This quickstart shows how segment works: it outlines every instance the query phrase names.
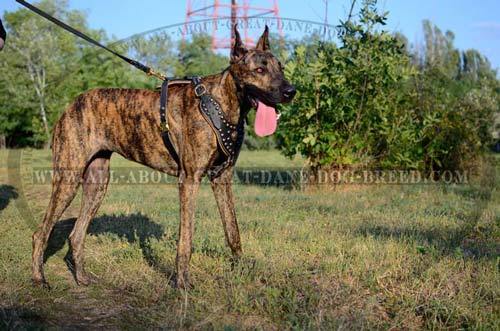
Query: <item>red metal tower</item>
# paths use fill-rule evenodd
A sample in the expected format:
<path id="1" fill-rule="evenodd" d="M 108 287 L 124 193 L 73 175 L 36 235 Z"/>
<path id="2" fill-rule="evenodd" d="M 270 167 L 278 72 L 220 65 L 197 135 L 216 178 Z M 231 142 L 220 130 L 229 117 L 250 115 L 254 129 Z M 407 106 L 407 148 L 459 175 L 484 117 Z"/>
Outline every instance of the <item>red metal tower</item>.
<path id="1" fill-rule="evenodd" d="M 183 39 L 185 39 L 190 24 L 196 21 L 205 20 L 203 24 L 210 24 L 212 40 L 212 50 L 219 49 L 229 49 L 234 39 L 234 35 L 233 29 L 222 28 L 223 25 L 230 21 L 232 26 L 238 22 L 238 28 L 244 39 L 245 45 L 254 45 L 256 41 L 249 34 L 249 30 L 248 19 L 259 17 L 266 18 L 273 18 L 276 22 L 280 37 L 283 37 L 282 27 L 277 0 L 225 0 L 188 0 L 188 4 L 183 31 Z"/>

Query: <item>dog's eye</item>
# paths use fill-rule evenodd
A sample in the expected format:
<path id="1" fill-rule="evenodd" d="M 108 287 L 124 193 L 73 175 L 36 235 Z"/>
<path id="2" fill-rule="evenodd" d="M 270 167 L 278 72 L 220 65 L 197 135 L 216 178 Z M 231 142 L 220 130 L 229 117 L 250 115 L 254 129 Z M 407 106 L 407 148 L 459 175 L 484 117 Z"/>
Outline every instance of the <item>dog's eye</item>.
<path id="1" fill-rule="evenodd" d="M 258 73 L 263 73 L 264 72 L 264 68 L 260 67 L 259 67 L 254 70 Z"/>

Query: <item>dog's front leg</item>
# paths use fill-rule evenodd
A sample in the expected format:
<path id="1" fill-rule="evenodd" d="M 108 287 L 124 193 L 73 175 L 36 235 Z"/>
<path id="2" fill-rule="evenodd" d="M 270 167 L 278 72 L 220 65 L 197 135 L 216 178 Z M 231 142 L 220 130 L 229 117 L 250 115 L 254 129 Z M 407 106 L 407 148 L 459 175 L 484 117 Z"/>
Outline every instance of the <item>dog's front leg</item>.
<path id="1" fill-rule="evenodd" d="M 178 241 L 176 263 L 176 269 L 177 273 L 176 282 L 176 286 L 183 289 L 188 287 L 188 272 L 192 248 L 192 240 L 194 229 L 194 220 L 195 202 L 201 179 L 196 176 L 189 176 L 182 173 L 179 178 L 180 213 L 179 236 Z"/>
<path id="2" fill-rule="evenodd" d="M 234 204 L 234 199 L 232 190 L 233 174 L 233 169 L 231 168 L 225 170 L 220 177 L 213 179 L 211 183 L 220 214 L 224 229 L 226 240 L 232 251 L 234 257 L 237 258 L 241 256 L 242 252 L 240 236 L 236 216 Z"/>

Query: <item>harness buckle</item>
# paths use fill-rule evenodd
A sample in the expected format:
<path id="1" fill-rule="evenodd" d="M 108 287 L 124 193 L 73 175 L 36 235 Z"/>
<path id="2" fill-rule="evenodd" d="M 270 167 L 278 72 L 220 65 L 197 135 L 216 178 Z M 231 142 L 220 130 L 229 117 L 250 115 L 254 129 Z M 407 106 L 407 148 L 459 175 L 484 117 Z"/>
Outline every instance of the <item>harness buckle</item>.
<path id="1" fill-rule="evenodd" d="M 196 96 L 199 97 L 203 96 L 207 92 L 206 88 L 203 84 L 199 84 L 194 87 L 194 91 Z"/>
<path id="2" fill-rule="evenodd" d="M 169 130 L 169 126 L 167 122 L 162 122 L 160 126 L 162 130 L 162 132 L 168 132 Z"/>

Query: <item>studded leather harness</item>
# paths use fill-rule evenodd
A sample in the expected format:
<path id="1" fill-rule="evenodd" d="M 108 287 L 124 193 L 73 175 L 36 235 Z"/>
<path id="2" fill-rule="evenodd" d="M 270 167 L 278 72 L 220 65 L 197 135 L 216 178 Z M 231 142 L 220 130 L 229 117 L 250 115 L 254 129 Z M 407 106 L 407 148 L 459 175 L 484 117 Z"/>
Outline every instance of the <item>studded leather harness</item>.
<path id="1" fill-rule="evenodd" d="M 168 88 L 169 84 L 184 84 L 191 83 L 194 88 L 194 92 L 199 101 L 199 109 L 203 117 L 207 122 L 216 136 L 218 145 L 224 156 L 213 167 L 208 170 L 208 175 L 210 179 L 217 178 L 221 174 L 223 170 L 235 164 L 239 154 L 244 138 L 244 122 L 241 118 L 238 123 L 234 124 L 227 119 L 221 106 L 207 91 L 205 85 L 203 85 L 200 77 L 186 77 L 186 79 L 164 80 L 161 88 L 160 107 L 160 116 L 163 142 L 180 169 L 180 160 L 177 152 L 169 136 L 169 129 L 167 119 L 167 104 Z"/>

